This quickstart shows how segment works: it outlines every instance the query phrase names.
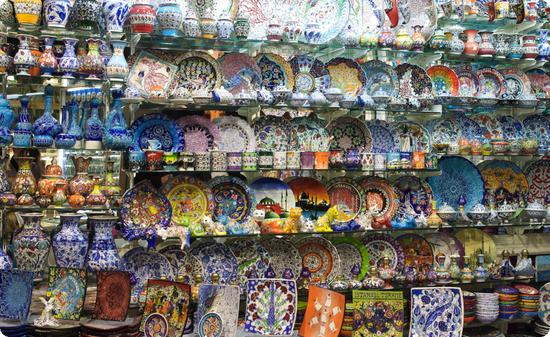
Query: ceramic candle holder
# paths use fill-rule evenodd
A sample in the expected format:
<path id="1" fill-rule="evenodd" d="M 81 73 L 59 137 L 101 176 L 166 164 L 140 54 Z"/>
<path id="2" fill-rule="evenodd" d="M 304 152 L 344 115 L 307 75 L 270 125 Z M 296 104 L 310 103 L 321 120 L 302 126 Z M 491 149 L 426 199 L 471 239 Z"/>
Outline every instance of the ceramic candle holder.
<path id="1" fill-rule="evenodd" d="M 228 152 L 226 153 L 227 157 L 227 170 L 230 171 L 241 171 L 242 169 L 242 157 L 240 152 Z"/>

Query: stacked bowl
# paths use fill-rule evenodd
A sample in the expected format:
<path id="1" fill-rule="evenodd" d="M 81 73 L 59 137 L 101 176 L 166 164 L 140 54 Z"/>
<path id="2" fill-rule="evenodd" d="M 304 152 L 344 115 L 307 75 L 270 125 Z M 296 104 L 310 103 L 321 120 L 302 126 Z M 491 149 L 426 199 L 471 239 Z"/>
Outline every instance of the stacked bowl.
<path id="1" fill-rule="evenodd" d="M 500 308 L 499 318 L 507 320 L 517 317 L 519 309 L 519 292 L 516 288 L 509 286 L 500 286 L 494 291 L 498 294 L 499 300 L 499 310 Z"/>
<path id="2" fill-rule="evenodd" d="M 482 323 L 486 324 L 490 323 L 494 321 L 498 318 L 499 314 L 499 295 L 495 293 L 483 293 L 479 292 L 475 293 L 476 297 L 476 316 L 478 320 Z"/>
<path id="3" fill-rule="evenodd" d="M 538 315 L 539 301 L 540 294 L 539 290 L 527 285 L 519 284 L 514 286 L 519 292 L 519 311 L 522 316 L 534 317 Z"/>
<path id="4" fill-rule="evenodd" d="M 464 291 L 463 293 L 464 307 L 464 324 L 468 324 L 473 322 L 475 320 L 476 316 L 476 296 L 473 292 Z"/>

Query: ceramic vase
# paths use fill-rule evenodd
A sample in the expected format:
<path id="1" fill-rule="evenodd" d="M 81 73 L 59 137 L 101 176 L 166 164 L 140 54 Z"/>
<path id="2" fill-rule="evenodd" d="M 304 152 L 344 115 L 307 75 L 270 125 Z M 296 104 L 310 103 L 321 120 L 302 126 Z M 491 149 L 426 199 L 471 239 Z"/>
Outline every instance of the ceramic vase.
<path id="1" fill-rule="evenodd" d="M 137 0 L 132 6 L 129 13 L 128 20 L 131 26 L 132 33 L 151 33 L 153 29 L 156 18 L 156 12 L 149 0 Z"/>
<path id="2" fill-rule="evenodd" d="M 36 180 L 31 170 L 31 162 L 35 159 L 32 157 L 16 157 L 15 159 L 18 165 L 18 169 L 13 187 L 13 192 L 18 196 L 22 194 L 25 186 L 28 186 L 29 193 L 34 194 L 36 191 Z"/>
<path id="3" fill-rule="evenodd" d="M 34 63 L 32 67 L 28 70 L 28 73 L 32 76 L 40 76 L 40 68 L 38 64 L 38 59 L 41 57 L 42 53 L 40 50 L 40 40 L 36 37 L 32 36 L 29 41 L 29 49 L 34 58 Z"/>
<path id="4" fill-rule="evenodd" d="M 492 37 L 493 33 L 489 31 L 480 31 L 479 34 L 481 38 L 481 42 L 479 45 L 478 55 L 485 57 L 491 57 L 495 54 L 495 50 L 492 41 Z"/>
<path id="5" fill-rule="evenodd" d="M 33 142 L 36 147 L 48 147 L 52 145 L 54 137 L 62 131 L 62 126 L 53 116 L 53 97 L 54 91 L 52 86 L 48 85 L 45 89 L 44 96 L 44 114 L 33 123 L 33 131 L 34 137 Z"/>
<path id="6" fill-rule="evenodd" d="M 500 59 L 505 58 L 508 53 L 508 36 L 505 34 L 499 33 L 497 34 L 493 34 L 493 39 L 494 43 L 493 43 L 495 51 L 495 58 L 496 58 Z"/>
<path id="7" fill-rule="evenodd" d="M 66 27 L 70 14 L 71 14 L 72 4 L 70 0 L 44 0 L 44 8 L 43 19 L 45 23 L 48 28 L 60 28 L 62 29 Z"/>
<path id="8" fill-rule="evenodd" d="M 49 251 L 50 245 L 50 241 L 40 226 L 40 222 L 42 217 L 42 213 L 19 213 L 19 215 L 22 219 L 23 223 L 23 227 L 13 238 L 13 250 L 14 262 L 17 269 L 32 272 L 39 273 L 43 270 Z"/>
<path id="9" fill-rule="evenodd" d="M 479 45 L 476 41 L 476 36 L 478 32 L 477 30 L 473 29 L 469 29 L 464 31 L 467 40 L 464 44 L 464 53 L 469 56 L 474 56 L 478 54 L 479 50 Z"/>
<path id="10" fill-rule="evenodd" d="M 110 44 L 103 40 L 101 40 L 99 47 L 99 52 L 102 58 L 104 66 L 106 66 L 113 55 L 113 52 Z"/>
<path id="11" fill-rule="evenodd" d="M 512 60 L 516 60 L 521 59 L 521 58 L 523 54 L 523 49 L 521 43 L 521 35 L 519 34 L 510 34 L 509 37 L 509 46 L 507 58 Z"/>
<path id="12" fill-rule="evenodd" d="M 44 50 L 41 56 L 39 57 L 38 62 L 42 76 L 43 77 L 51 77 L 56 69 L 57 69 L 58 63 L 52 49 L 55 38 L 53 37 L 44 37 Z"/>
<path id="13" fill-rule="evenodd" d="M 217 34 L 217 21 L 212 12 L 212 10 L 205 10 L 202 14 L 202 15 L 199 19 L 200 26 L 201 30 L 201 37 L 203 38 L 212 39 L 216 38 Z"/>
<path id="14" fill-rule="evenodd" d="M 4 45 L 6 45 L 8 36 L 7 32 L 0 32 L 0 74 L 5 74 L 9 71 L 13 64 L 13 58 L 9 55 L 3 50 Z"/>
<path id="15" fill-rule="evenodd" d="M 200 26 L 199 22 L 193 10 L 189 9 L 185 18 L 182 25 L 183 36 L 186 37 L 195 38 L 200 37 L 201 33 Z"/>
<path id="16" fill-rule="evenodd" d="M 87 266 L 90 271 L 117 270 L 120 268 L 121 264 L 120 257 L 113 237 L 112 230 L 118 220 L 118 217 L 106 216 L 91 216 L 88 221 L 91 228 L 93 228 L 94 234 L 87 256 Z"/>
<path id="17" fill-rule="evenodd" d="M 536 35 L 524 35 L 523 38 L 523 44 L 522 46 L 523 54 L 522 58 L 526 60 L 534 60 L 538 55 L 538 48 L 536 40 Z"/>
<path id="18" fill-rule="evenodd" d="M 65 181 L 61 175 L 44 174 L 37 184 L 38 193 L 42 196 L 52 197 L 56 190 L 58 184 L 65 185 Z"/>
<path id="19" fill-rule="evenodd" d="M 419 25 L 414 25 L 413 27 L 412 42 L 412 50 L 417 52 L 421 52 L 423 49 L 426 42 L 426 41 L 423 34 L 422 35 L 422 30 L 423 26 Z"/>
<path id="20" fill-rule="evenodd" d="M 102 40 L 94 39 L 87 39 L 88 47 L 88 53 L 84 58 L 82 63 L 80 69 L 83 73 L 88 75 L 88 79 L 94 80 L 99 78 L 104 74 L 105 68 L 102 57 L 99 52 L 99 46 Z"/>
<path id="21" fill-rule="evenodd" d="M 250 23 L 247 17 L 244 16 L 240 14 L 236 19 L 234 24 L 234 28 L 235 36 L 238 39 L 247 39 L 250 31 Z"/>
<path id="22" fill-rule="evenodd" d="M 296 20 L 289 20 L 291 21 L 287 21 L 284 27 L 284 36 L 286 41 L 289 42 L 293 43 L 298 42 L 299 37 L 301 36 L 302 30 L 298 21 Z"/>
<path id="23" fill-rule="evenodd" d="M 68 110 L 70 121 L 69 126 L 67 133 L 75 137 L 76 142 L 75 143 L 75 147 L 80 148 L 80 143 L 83 137 L 83 133 L 81 128 L 78 122 L 79 108 L 77 101 L 73 98 L 69 104 Z"/>
<path id="24" fill-rule="evenodd" d="M 234 29 L 234 25 L 227 12 L 223 12 L 220 16 L 216 24 L 218 33 L 218 39 L 230 39 L 232 36 Z"/>
<path id="25" fill-rule="evenodd" d="M 116 40 L 111 42 L 114 50 L 112 55 L 109 61 L 106 66 L 106 73 L 108 78 L 112 80 L 124 80 L 128 74 L 129 71 L 128 64 L 124 56 L 124 49 L 127 45 L 126 41 Z"/>
<path id="26" fill-rule="evenodd" d="M 76 268 L 81 269 L 85 267 L 85 263 L 88 246 L 88 239 L 79 228 L 81 216 L 82 215 L 74 213 L 72 214 L 60 214 L 60 219 L 61 229 L 57 233 L 53 235 L 52 242 L 53 253 L 58 267 L 69 268 Z"/>
<path id="27" fill-rule="evenodd" d="M 539 32 L 538 54 L 538 59 L 543 60 L 547 60 L 549 55 L 550 55 L 550 45 L 548 42 L 548 37 L 550 30 L 548 29 L 540 29 Z"/>
<path id="28" fill-rule="evenodd" d="M 9 256 L 1 249 L 0 250 L 0 271 L 8 271 L 12 269 L 13 267 L 13 265 Z"/>
<path id="29" fill-rule="evenodd" d="M 378 46 L 383 49 L 392 49 L 395 45 L 396 39 L 395 35 L 391 29 L 389 27 L 385 26 L 386 27 L 383 27 L 380 33 L 378 42 Z"/>
<path id="30" fill-rule="evenodd" d="M 121 99 L 123 92 L 118 89 L 112 92 L 113 98 L 113 103 L 109 115 L 107 116 L 103 140 L 105 148 L 116 150 L 126 150 L 130 145 L 132 141 L 132 137 L 128 129 L 125 117 L 122 110 Z"/>
<path id="31" fill-rule="evenodd" d="M 80 63 L 76 56 L 75 51 L 75 47 L 78 42 L 78 39 L 70 38 L 64 38 L 63 40 L 65 48 L 62 56 L 59 61 L 59 67 L 65 78 L 74 78 L 75 73 L 77 72 L 80 67 Z"/>
<path id="32" fill-rule="evenodd" d="M 73 208 L 78 209 L 84 207 L 86 202 L 85 197 L 77 193 L 77 194 L 70 195 L 67 199 L 68 204 Z"/>
<path id="33" fill-rule="evenodd" d="M 126 21 L 128 17 L 130 8 L 130 1 L 126 0 L 104 0 L 102 5 L 103 15 L 105 20 L 106 26 L 106 31 L 114 33 L 119 33 L 123 32 L 123 28 Z"/>
<path id="34" fill-rule="evenodd" d="M 99 177 L 95 177 L 93 181 L 94 181 L 94 185 L 92 191 L 86 198 L 86 204 L 90 206 L 103 206 L 106 204 L 107 200 L 105 196 L 103 194 L 101 190 L 101 180 Z"/>
<path id="35" fill-rule="evenodd" d="M 443 30 L 439 29 L 436 29 L 436 30 L 430 41 L 430 48 L 434 50 L 434 52 L 439 53 L 444 53 L 449 47 L 449 41 L 445 36 Z"/>
<path id="36" fill-rule="evenodd" d="M 399 50 L 410 50 L 412 47 L 413 41 L 411 37 L 409 35 L 406 29 L 403 28 L 399 30 L 395 39 L 395 48 Z"/>
<path id="37" fill-rule="evenodd" d="M 22 96 L 20 99 L 21 108 L 19 113 L 18 120 L 13 131 L 13 142 L 14 146 L 21 147 L 31 147 L 32 131 L 32 124 L 30 121 L 30 115 L 28 109 L 29 100 L 28 96 Z"/>
<path id="38" fill-rule="evenodd" d="M 35 26 L 39 24 L 41 16 L 42 8 L 42 0 L 14 0 L 13 5 L 17 22 L 21 25 L 31 25 Z"/>
<path id="39" fill-rule="evenodd" d="M 160 1 L 156 11 L 157 17 L 157 24 L 161 35 L 166 36 L 176 36 L 179 34 L 181 25 L 183 21 L 184 15 L 180 8 L 179 4 L 177 0 L 164 0 Z"/>
<path id="40" fill-rule="evenodd" d="M 465 47 L 465 43 L 460 39 L 459 35 L 459 31 L 453 31 L 452 33 L 452 37 L 449 43 L 449 50 L 450 54 L 462 54 L 462 51 L 463 53 Z"/>
<path id="41" fill-rule="evenodd" d="M 359 36 L 352 25 L 348 25 L 340 34 L 337 39 L 339 39 L 341 44 L 347 47 L 357 47 L 359 44 Z"/>
<path id="42" fill-rule="evenodd" d="M 103 134 L 104 126 L 99 116 L 99 107 L 100 101 L 97 97 L 93 97 L 90 103 L 91 112 L 90 116 L 86 121 L 85 131 L 84 135 L 85 141 L 85 149 L 101 149 L 101 143 L 103 138 Z"/>
<path id="43" fill-rule="evenodd" d="M 6 146 L 10 144 L 12 139 L 11 132 L 11 127 L 13 122 L 14 116 L 13 110 L 12 110 L 8 100 L 1 96 L 0 97 L 0 146 Z"/>
<path id="44" fill-rule="evenodd" d="M 101 4 L 100 0 L 76 0 L 74 3 L 72 18 L 72 23 L 74 27 L 83 30 L 92 30 L 97 29 L 101 12 Z"/>
<path id="45" fill-rule="evenodd" d="M 75 176 L 69 181 L 69 194 L 79 194 L 85 197 L 90 194 L 93 188 L 93 183 L 88 174 L 88 169 L 92 159 L 91 157 L 77 156 L 71 156 L 76 172 Z"/>
<path id="46" fill-rule="evenodd" d="M 56 184 L 56 188 L 52 196 L 52 202 L 54 205 L 59 207 L 64 206 L 66 201 L 67 201 L 67 197 L 65 191 L 66 187 L 66 183 L 64 182 L 59 182 Z"/>
<path id="47" fill-rule="evenodd" d="M 0 0 L 0 21 L 5 25 L 9 27 L 14 27 L 16 22 L 15 18 L 14 13 L 14 8 L 11 0 Z"/>
<path id="48" fill-rule="evenodd" d="M 29 35 L 18 35 L 17 37 L 19 41 L 19 47 L 13 61 L 17 71 L 17 75 L 22 76 L 30 76 L 29 70 L 36 65 L 36 61 L 30 50 L 29 46 L 30 40 L 33 37 Z"/>
<path id="49" fill-rule="evenodd" d="M 121 187 L 115 180 L 113 175 L 114 167 L 114 161 L 110 160 L 105 162 L 105 173 L 101 187 L 101 192 L 107 197 L 112 197 L 116 195 L 120 195 L 121 191 Z"/>

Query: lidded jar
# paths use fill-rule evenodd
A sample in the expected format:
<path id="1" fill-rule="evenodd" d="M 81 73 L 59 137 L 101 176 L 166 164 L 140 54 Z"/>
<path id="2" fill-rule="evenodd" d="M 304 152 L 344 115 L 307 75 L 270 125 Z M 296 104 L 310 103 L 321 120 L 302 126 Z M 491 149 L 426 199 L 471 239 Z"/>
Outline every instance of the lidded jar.
<path id="1" fill-rule="evenodd" d="M 249 34 L 250 28 L 250 24 L 248 19 L 243 13 L 239 13 L 234 24 L 234 27 L 235 37 L 239 39 L 247 39 Z"/>

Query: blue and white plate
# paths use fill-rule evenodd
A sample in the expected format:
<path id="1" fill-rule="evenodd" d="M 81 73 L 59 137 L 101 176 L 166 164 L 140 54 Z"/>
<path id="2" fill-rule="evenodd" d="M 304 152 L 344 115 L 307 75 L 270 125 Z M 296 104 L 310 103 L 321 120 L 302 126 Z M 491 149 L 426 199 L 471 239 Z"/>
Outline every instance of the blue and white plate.
<path id="1" fill-rule="evenodd" d="M 458 142 L 462 135 L 461 129 L 459 124 L 456 120 L 447 117 L 443 117 L 438 119 L 432 120 L 428 123 L 428 130 L 430 130 L 432 139 L 432 144 L 445 144 L 458 143 Z"/>
<path id="2" fill-rule="evenodd" d="M 272 116 L 264 116 L 255 120 L 253 126 L 257 149 L 263 151 L 287 151 L 290 143 L 291 143 L 291 127 L 290 122 L 283 118 Z"/>
<path id="3" fill-rule="evenodd" d="M 256 203 L 254 191 L 242 180 L 236 177 L 224 176 L 218 176 L 209 181 L 208 186 L 212 192 L 214 203 L 213 215 L 215 219 L 223 215 L 239 223 L 242 223 L 247 221 L 256 207 Z"/>
<path id="4" fill-rule="evenodd" d="M 13 270 L 15 271 L 6 271 L 0 272 L 0 318 L 4 318 L 14 320 L 26 320 L 29 312 L 31 302 L 33 285 L 33 273 L 31 272 Z"/>
<path id="5" fill-rule="evenodd" d="M 503 134 L 503 138 L 507 140 L 516 140 L 524 138 L 524 132 L 522 123 L 511 116 L 508 115 L 504 116 L 499 116 L 498 121 L 500 122 Z"/>
<path id="6" fill-rule="evenodd" d="M 468 117 L 464 113 L 460 113 L 453 116 L 453 118 L 459 125 L 461 132 L 461 136 L 471 141 L 474 140 L 481 140 L 483 137 L 483 131 L 480 125 L 474 120 Z"/>
<path id="7" fill-rule="evenodd" d="M 238 280 L 238 262 L 235 256 L 229 248 L 224 244 L 213 242 L 205 242 L 196 246 L 191 250 L 191 254 L 199 258 L 203 266 L 203 271 L 204 283 L 212 283 L 211 276 L 214 273 L 218 274 L 220 279 L 220 284 L 224 284 L 228 285 L 233 284 Z"/>
<path id="8" fill-rule="evenodd" d="M 372 148 L 374 153 L 385 153 L 400 152 L 400 141 L 399 136 L 395 129 L 387 122 L 382 120 L 372 120 L 367 122 L 367 126 L 370 132 L 373 141 L 372 144 Z"/>
<path id="9" fill-rule="evenodd" d="M 411 288 L 411 323 L 409 337 L 424 337 L 428 336 L 437 337 L 461 337 L 464 323 L 463 321 L 464 307 L 462 292 L 461 288 L 447 287 L 440 287 L 436 288 Z"/>
<path id="10" fill-rule="evenodd" d="M 184 135 L 182 130 L 176 122 L 162 114 L 151 114 L 142 116 L 135 120 L 131 127 L 131 129 L 133 136 L 132 151 L 142 151 L 149 148 L 148 140 L 157 140 L 160 142 L 162 150 L 168 152 L 181 152 L 184 148 Z"/>
<path id="11" fill-rule="evenodd" d="M 373 97 L 379 96 L 384 97 L 388 96 L 393 97 L 397 96 L 397 90 L 399 86 L 399 81 L 397 75 L 391 66 L 379 60 L 372 60 L 363 64 L 362 68 L 365 74 L 366 79 L 366 83 L 364 87 L 367 94 Z"/>
<path id="12" fill-rule="evenodd" d="M 523 128 L 526 138 L 531 139 L 535 139 L 539 141 L 539 146 L 548 144 L 550 137 L 550 118 L 540 114 L 537 114 L 526 117 L 523 121 Z"/>

